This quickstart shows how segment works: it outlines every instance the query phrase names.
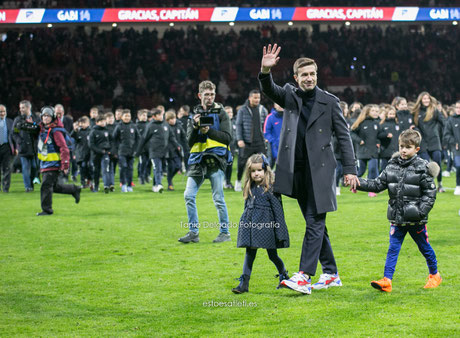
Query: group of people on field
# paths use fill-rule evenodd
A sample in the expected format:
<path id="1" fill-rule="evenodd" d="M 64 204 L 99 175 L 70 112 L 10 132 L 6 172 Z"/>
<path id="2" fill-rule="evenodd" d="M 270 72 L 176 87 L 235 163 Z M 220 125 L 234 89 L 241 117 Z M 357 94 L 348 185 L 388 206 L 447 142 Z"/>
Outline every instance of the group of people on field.
<path id="1" fill-rule="evenodd" d="M 182 160 L 188 176 L 184 196 L 188 219 L 189 232 L 178 240 L 183 243 L 199 243 L 199 222 L 195 198 L 205 178 L 211 181 L 212 197 L 219 217 L 219 234 L 214 242 L 230 241 L 228 212 L 223 193 L 227 170 L 233 162 L 232 138 L 238 149 L 238 175 L 234 190 L 243 191 L 246 206 L 239 224 L 237 246 L 246 248 L 243 271 L 234 293 L 247 292 L 253 263 L 258 248 L 265 248 L 279 272 L 279 286 L 309 295 L 312 289 L 323 289 L 342 285 L 326 226 L 326 213 L 337 209 L 338 180 L 342 177 L 344 186 L 374 194 L 388 189 L 390 197 L 387 216 L 390 223 L 390 244 L 383 278 L 370 284 L 378 290 L 390 292 L 397 258 L 405 236 L 408 231 L 426 259 L 430 274 L 425 288 L 436 288 L 442 280 L 438 271 L 436 256 L 428 240 L 426 228 L 429 213 L 434 204 L 437 191 L 442 192 L 441 157 L 444 149 L 457 171 L 457 189 L 460 169 L 459 138 L 460 100 L 453 108 L 453 116 L 447 117 L 438 109 L 436 100 L 426 92 L 422 92 L 410 110 L 404 98 L 396 98 L 392 106 L 370 104 L 362 107 L 357 102 L 348 109 L 335 96 L 317 87 L 317 65 L 313 59 L 299 57 L 293 67 L 295 86 L 289 83 L 281 87 L 274 82 L 270 70 L 278 63 L 281 46 L 265 46 L 258 79 L 263 93 L 277 104 L 275 111 L 283 114 L 275 153 L 273 142 L 265 137 L 267 112 L 260 104 L 260 91 L 251 91 L 247 103 L 239 109 L 233 126 L 227 107 L 215 102 L 216 86 L 210 81 L 201 81 L 198 92 L 199 104 L 190 110 L 185 107 L 178 117 L 173 111 L 164 112 L 161 107 L 137 112 L 137 122 L 133 123 L 130 109 L 119 109 L 114 113 L 100 114 L 97 108 L 91 108 L 90 117 L 81 117 L 69 132 L 65 127 L 66 122 L 62 105 L 42 107 L 38 121 L 32 116 L 30 101 L 20 102 L 21 115 L 10 125 L 4 117 L 0 121 L 0 138 L 13 156 L 21 153 L 22 146 L 31 145 L 32 156 L 20 154 L 26 191 L 33 189 L 32 161 L 38 160 L 42 175 L 41 198 L 42 210 L 37 216 L 53 215 L 52 192 L 71 194 L 79 204 L 81 187 L 61 182 L 59 172 L 69 176 L 70 162 L 76 160 L 83 187 L 89 186 L 93 192 L 98 192 L 101 173 L 106 194 L 115 189 L 114 176 L 115 166 L 120 165 L 121 192 L 133 192 L 133 158 L 139 157 L 138 176 L 141 184 L 149 181 L 150 167 L 154 170 L 152 191 L 162 192 L 163 166 L 168 163 L 168 189 L 173 191 L 172 178 L 182 169 Z M 304 217 L 306 226 L 298 272 L 290 277 L 276 249 L 289 247 L 289 236 L 280 195 L 285 195 L 296 199 Z M 273 162 L 266 155 L 269 143 L 276 160 L 276 175 L 272 173 Z M 318 260 L 323 271 L 317 283 L 312 284 L 311 279 L 316 273 Z M 361 179 L 367 169 L 368 179 Z M 244 184 L 240 181 L 246 172 Z M 434 176 L 438 181 L 438 188 L 434 182 Z"/>

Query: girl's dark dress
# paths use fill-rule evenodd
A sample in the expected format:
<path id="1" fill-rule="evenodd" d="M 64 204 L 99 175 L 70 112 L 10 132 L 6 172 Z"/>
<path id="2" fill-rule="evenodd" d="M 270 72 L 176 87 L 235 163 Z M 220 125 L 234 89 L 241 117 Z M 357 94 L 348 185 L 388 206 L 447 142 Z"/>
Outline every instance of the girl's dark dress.
<path id="1" fill-rule="evenodd" d="M 264 193 L 264 187 L 253 185 L 251 188 L 252 195 L 246 199 L 244 211 L 241 217 L 238 232 L 237 247 L 259 248 L 270 249 L 285 248 L 289 247 L 289 236 L 287 226 L 285 222 L 281 200 L 270 191 Z"/>

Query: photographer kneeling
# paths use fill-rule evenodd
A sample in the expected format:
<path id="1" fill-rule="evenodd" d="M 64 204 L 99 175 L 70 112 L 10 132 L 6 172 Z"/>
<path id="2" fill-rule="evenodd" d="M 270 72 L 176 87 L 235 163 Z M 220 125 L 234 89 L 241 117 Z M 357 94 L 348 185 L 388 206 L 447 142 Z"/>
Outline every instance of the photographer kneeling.
<path id="1" fill-rule="evenodd" d="M 210 179 L 212 190 L 212 197 L 218 213 L 220 233 L 213 242 L 223 242 L 231 240 L 228 227 L 229 219 L 223 192 L 226 165 L 231 161 L 231 154 L 228 149 L 231 139 L 231 127 L 229 118 L 222 105 L 214 102 L 216 93 L 216 86 L 210 81 L 204 81 L 200 83 L 198 96 L 202 103 L 195 107 L 193 117 L 188 121 L 187 134 L 188 143 L 191 149 L 188 163 L 189 167 L 187 184 L 184 195 L 188 218 L 189 232 L 178 240 L 183 243 L 199 242 L 199 224 L 196 203 L 196 196 L 200 187 L 206 178 Z"/>

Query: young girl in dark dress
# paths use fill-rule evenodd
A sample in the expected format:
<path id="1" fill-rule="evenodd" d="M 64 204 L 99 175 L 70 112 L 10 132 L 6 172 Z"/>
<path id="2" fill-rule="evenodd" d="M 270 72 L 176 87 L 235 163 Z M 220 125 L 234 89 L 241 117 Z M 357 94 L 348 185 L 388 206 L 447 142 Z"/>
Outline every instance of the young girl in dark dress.
<path id="1" fill-rule="evenodd" d="M 246 253 L 243 268 L 243 273 L 239 279 L 240 284 L 231 291 L 238 294 L 248 292 L 249 281 L 258 247 L 266 249 L 270 260 L 274 263 L 278 271 L 279 281 L 289 278 L 283 262 L 277 253 L 277 248 L 285 248 L 289 247 L 289 239 L 288 230 L 285 221 L 281 200 L 273 194 L 272 187 L 274 180 L 274 175 L 269 165 L 268 159 L 262 154 L 254 154 L 248 160 L 246 166 L 246 176 L 243 191 L 243 195 L 245 199 L 245 205 L 243 213 L 240 220 L 238 232 L 237 247 L 246 247 Z"/>

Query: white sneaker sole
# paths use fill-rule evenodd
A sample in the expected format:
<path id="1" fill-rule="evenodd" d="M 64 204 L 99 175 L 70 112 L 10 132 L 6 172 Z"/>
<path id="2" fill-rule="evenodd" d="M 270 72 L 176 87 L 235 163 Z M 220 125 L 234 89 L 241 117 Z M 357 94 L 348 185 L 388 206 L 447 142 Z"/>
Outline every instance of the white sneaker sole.
<path id="1" fill-rule="evenodd" d="M 327 285 L 321 285 L 323 284 L 317 285 L 313 284 L 312 287 L 313 290 L 317 290 L 326 289 L 330 287 L 341 287 L 342 285 L 342 283 L 339 284 L 339 283 L 334 282 Z"/>
<path id="2" fill-rule="evenodd" d="M 288 288 L 301 293 L 310 295 L 311 293 L 311 289 L 306 288 L 308 287 L 298 286 L 299 285 L 288 280 L 283 280 L 280 284 L 280 285 Z"/>

